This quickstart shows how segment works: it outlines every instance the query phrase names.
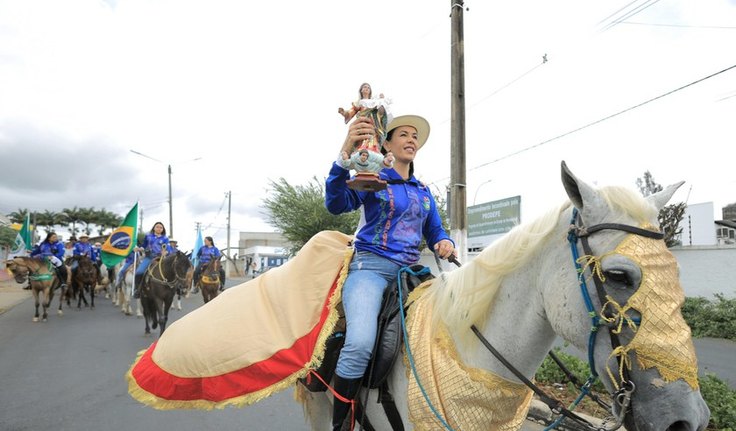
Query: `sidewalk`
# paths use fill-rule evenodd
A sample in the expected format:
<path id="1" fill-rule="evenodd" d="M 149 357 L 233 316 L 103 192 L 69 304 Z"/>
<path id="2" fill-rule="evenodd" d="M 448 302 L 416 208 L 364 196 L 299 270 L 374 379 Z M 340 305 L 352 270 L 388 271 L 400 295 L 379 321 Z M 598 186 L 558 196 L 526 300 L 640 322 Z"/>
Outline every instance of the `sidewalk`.
<path id="1" fill-rule="evenodd" d="M 14 306 L 32 296 L 30 290 L 23 290 L 23 285 L 16 283 L 15 281 L 5 269 L 0 269 L 0 315 Z"/>

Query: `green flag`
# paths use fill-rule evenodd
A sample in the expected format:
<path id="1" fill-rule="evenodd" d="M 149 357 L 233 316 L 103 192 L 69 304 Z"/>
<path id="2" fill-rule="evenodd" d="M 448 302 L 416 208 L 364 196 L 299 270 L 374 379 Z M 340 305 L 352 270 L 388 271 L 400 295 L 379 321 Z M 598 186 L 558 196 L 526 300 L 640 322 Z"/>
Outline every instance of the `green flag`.
<path id="1" fill-rule="evenodd" d="M 113 231 L 102 246 L 101 257 L 102 261 L 107 267 L 111 267 L 124 260 L 136 245 L 138 218 L 138 204 L 137 202 L 128 213 L 121 226 Z"/>
<path id="2" fill-rule="evenodd" d="M 27 255 L 26 251 L 29 251 L 32 245 L 32 242 L 30 228 L 30 212 L 26 217 L 20 230 L 17 235 L 13 245 L 12 246 L 8 257 L 11 258 L 18 256 L 25 256 Z"/>

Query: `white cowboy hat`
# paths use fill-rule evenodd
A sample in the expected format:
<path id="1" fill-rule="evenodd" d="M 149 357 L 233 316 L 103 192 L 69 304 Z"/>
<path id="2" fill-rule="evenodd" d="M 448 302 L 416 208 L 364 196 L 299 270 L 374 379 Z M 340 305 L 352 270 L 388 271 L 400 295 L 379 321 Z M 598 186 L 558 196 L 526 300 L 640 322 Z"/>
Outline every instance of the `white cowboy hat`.
<path id="1" fill-rule="evenodd" d="M 415 115 L 403 115 L 394 118 L 388 125 L 386 131 L 387 134 L 397 127 L 404 126 L 410 126 L 416 129 L 418 137 L 417 142 L 417 149 L 421 148 L 427 140 L 430 132 L 430 126 L 428 122 L 425 118 Z"/>
<path id="2" fill-rule="evenodd" d="M 89 238 L 89 235 L 83 232 L 79 234 L 78 237 L 80 239 L 84 237 Z"/>

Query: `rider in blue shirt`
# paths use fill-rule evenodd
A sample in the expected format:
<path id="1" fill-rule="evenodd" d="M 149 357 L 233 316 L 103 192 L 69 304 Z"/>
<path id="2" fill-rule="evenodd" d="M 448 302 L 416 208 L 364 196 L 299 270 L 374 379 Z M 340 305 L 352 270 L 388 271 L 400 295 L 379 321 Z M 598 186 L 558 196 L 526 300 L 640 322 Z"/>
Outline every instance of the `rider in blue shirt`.
<path id="1" fill-rule="evenodd" d="M 454 244 L 445 231 L 432 194 L 427 186 L 414 177 L 414 157 L 427 140 L 430 128 L 425 118 L 412 115 L 404 115 L 393 119 L 387 127 L 385 141 L 376 136 L 376 127 L 369 117 L 359 117 L 351 124 L 341 152 L 350 154 L 364 140 L 372 136 L 382 143 L 381 151 L 394 159 L 393 167 L 381 170 L 378 174 L 387 184 L 383 191 L 360 191 L 349 188 L 346 181 L 350 179 L 350 172 L 340 164 L 333 162 L 325 189 L 325 204 L 329 212 L 336 215 L 356 210 L 361 210 L 361 219 L 354 241 L 355 250 L 342 291 L 342 299 L 346 320 L 345 344 L 340 353 L 335 371 L 334 390 L 343 397 L 333 403 L 333 430 L 340 430 L 352 404 L 341 401 L 354 399 L 360 387 L 360 382 L 366 370 L 376 338 L 378 317 L 384 292 L 396 279 L 401 268 L 415 264 L 419 260 L 421 239 L 442 258 L 447 258 L 454 254 Z"/>
<path id="2" fill-rule="evenodd" d="M 54 232 L 49 232 L 45 240 L 32 249 L 31 258 L 47 259 L 51 262 L 61 282 L 61 288 L 65 287 L 68 274 L 65 266 L 62 261 L 64 257 L 65 249 L 63 243 L 58 240 L 58 235 Z"/>
<path id="3" fill-rule="evenodd" d="M 212 236 L 207 236 L 204 240 L 204 245 L 198 250 L 197 255 L 199 262 L 194 271 L 193 278 L 195 284 L 199 282 L 202 270 L 213 259 L 219 259 L 222 255 L 219 249 L 214 244 Z M 225 273 L 224 269 L 221 265 L 219 269 L 220 282 L 220 286 L 219 290 L 223 290 L 225 281 Z"/>
<path id="4" fill-rule="evenodd" d="M 72 250 L 73 256 L 87 256 L 93 262 L 93 257 L 92 244 L 89 243 L 89 235 L 83 232 L 79 234 L 78 241 L 73 244 Z M 72 261 L 71 266 L 72 276 L 74 276 L 79 265 L 78 257 Z"/>
<path id="5" fill-rule="evenodd" d="M 156 222 L 149 233 L 145 237 L 141 246 L 136 248 L 137 251 L 144 251 L 145 254 L 136 271 L 135 278 L 135 286 L 134 297 L 139 298 L 139 288 L 146 270 L 153 259 L 160 256 L 164 250 L 168 247 L 169 241 L 163 223 L 159 222 Z"/>

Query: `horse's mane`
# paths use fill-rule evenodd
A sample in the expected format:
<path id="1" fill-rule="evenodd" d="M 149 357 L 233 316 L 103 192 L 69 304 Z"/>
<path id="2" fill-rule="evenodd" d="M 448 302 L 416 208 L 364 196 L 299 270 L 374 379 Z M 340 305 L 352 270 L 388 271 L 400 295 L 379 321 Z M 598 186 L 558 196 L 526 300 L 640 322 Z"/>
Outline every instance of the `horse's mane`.
<path id="1" fill-rule="evenodd" d="M 530 223 L 518 225 L 507 234 L 482 251 L 476 258 L 457 269 L 442 274 L 427 291 L 428 300 L 434 301 L 434 324 L 441 318 L 448 327 L 459 329 L 469 329 L 472 324 L 482 326 L 494 298 L 505 277 L 525 265 L 533 254 L 544 242 L 558 224 L 562 213 L 572 205 L 568 201 Z M 627 218 L 632 218 L 640 224 L 649 223 L 656 219 L 657 212 L 656 208 L 633 191 L 622 187 L 608 186 L 598 190 L 601 196 L 608 204 L 611 213 L 607 214 L 611 222 L 621 222 Z"/>

